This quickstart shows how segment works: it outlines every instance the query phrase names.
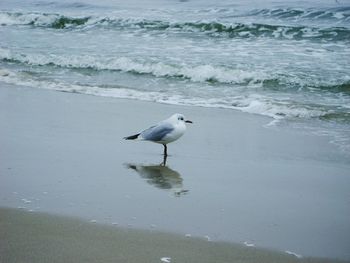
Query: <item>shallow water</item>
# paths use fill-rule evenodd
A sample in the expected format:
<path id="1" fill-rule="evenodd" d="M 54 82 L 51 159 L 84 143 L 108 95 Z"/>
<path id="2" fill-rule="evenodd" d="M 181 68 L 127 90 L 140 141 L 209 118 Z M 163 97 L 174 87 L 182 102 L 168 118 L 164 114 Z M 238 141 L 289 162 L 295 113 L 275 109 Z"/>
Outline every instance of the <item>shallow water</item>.
<path id="1" fill-rule="evenodd" d="M 173 104 L 228 108 L 268 116 L 299 129 L 316 134 L 327 134 L 345 151 L 350 153 L 350 5 L 350 1 L 285 1 L 281 2 L 265 1 L 243 1 L 239 2 L 223 1 L 214 4 L 210 1 L 119 1 L 102 1 L 97 4 L 90 1 L 69 2 L 39 1 L 32 0 L 25 3 L 18 1 L 2 1 L 0 5 L 0 80 L 10 83 L 70 92 L 153 101 Z"/>

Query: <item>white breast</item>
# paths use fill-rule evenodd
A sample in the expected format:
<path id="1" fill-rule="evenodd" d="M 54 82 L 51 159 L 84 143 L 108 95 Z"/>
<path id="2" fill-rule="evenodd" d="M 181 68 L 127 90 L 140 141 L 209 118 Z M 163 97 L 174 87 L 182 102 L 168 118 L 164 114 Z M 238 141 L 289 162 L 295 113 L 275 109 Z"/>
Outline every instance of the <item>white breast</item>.
<path id="1" fill-rule="evenodd" d="M 163 142 L 165 143 L 169 143 L 174 141 L 178 139 L 185 133 L 186 129 L 186 125 L 182 122 L 178 122 L 175 126 L 174 124 L 174 130 L 170 133 L 164 137 Z"/>

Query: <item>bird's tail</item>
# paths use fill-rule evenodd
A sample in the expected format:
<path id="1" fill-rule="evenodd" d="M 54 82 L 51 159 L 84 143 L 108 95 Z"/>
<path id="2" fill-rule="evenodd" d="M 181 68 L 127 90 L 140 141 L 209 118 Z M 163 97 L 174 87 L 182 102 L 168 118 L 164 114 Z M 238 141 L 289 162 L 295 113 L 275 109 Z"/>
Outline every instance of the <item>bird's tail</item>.
<path id="1" fill-rule="evenodd" d="M 126 140 L 133 140 L 137 139 L 140 134 L 140 133 L 126 137 L 123 138 Z"/>

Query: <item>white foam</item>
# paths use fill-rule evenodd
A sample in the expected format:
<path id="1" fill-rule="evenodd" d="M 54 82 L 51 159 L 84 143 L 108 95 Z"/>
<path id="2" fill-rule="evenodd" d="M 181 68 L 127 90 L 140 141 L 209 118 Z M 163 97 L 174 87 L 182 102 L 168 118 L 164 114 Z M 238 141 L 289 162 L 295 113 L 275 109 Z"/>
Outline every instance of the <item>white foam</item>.
<path id="1" fill-rule="evenodd" d="M 247 241 L 245 241 L 244 244 L 245 246 L 250 247 L 255 247 L 255 244 L 251 243 L 250 243 Z"/>
<path id="2" fill-rule="evenodd" d="M 297 253 L 286 250 L 285 253 L 290 254 L 288 255 L 292 255 L 298 258 L 302 258 L 302 255 L 298 254 Z"/>
<path id="3" fill-rule="evenodd" d="M 171 262 L 171 258 L 169 257 L 163 257 L 159 260 L 161 260 L 161 262 L 170 263 Z"/>
<path id="4" fill-rule="evenodd" d="M 320 110 L 313 109 L 309 109 L 304 106 L 300 105 L 300 106 L 284 104 L 279 103 L 275 103 L 270 99 L 263 96 L 254 95 L 246 98 L 245 100 L 241 101 L 241 105 L 247 104 L 244 106 L 237 106 L 233 108 L 246 112 L 263 115 L 271 117 L 277 120 L 282 119 L 286 117 L 299 118 L 308 118 L 324 116 L 327 112 Z"/>

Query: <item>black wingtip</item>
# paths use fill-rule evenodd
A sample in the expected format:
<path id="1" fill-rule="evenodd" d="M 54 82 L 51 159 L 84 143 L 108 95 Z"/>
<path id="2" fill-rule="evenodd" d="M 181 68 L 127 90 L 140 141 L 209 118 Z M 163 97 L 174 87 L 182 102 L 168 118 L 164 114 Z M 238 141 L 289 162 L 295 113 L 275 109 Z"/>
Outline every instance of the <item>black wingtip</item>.
<path id="1" fill-rule="evenodd" d="M 137 139 L 140 134 L 141 133 L 133 135 L 126 137 L 123 138 L 126 140 L 132 140 Z"/>

